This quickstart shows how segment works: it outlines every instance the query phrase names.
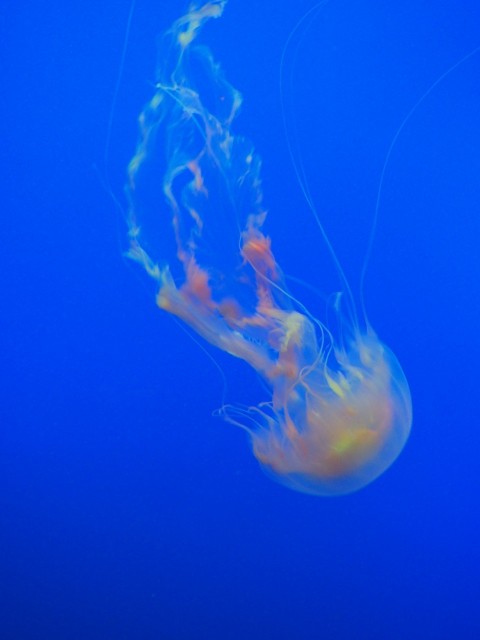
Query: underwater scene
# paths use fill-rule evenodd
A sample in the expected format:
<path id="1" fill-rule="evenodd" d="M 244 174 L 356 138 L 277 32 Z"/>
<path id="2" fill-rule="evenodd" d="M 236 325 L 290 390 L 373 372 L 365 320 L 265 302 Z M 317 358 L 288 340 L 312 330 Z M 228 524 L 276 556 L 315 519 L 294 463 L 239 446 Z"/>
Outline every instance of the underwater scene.
<path id="1" fill-rule="evenodd" d="M 298 639 L 472 639 L 480 637 L 478 598 L 480 516 L 476 377 L 469 370 L 480 354 L 480 259 L 477 245 L 480 237 L 480 7 L 474 2 L 441 6 L 433 2 L 358 3 L 346 0 L 278 4 L 245 0 L 176 1 L 128 0 L 119 3 L 17 4 L 4 9 L 1 28 L 5 78 L 1 123 L 5 241 L 3 252 L 1 463 L 3 469 L 0 637 L 10 640 L 105 638 L 185 640 Z"/>

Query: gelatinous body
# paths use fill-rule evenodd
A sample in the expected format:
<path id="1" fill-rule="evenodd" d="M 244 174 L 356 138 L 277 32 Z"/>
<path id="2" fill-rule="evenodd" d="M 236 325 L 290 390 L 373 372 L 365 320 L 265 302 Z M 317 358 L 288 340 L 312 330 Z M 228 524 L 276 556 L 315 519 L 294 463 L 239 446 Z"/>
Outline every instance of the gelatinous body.
<path id="1" fill-rule="evenodd" d="M 271 240 L 262 230 L 265 218 L 260 181 L 260 159 L 249 141 L 235 134 L 231 127 L 242 100 L 240 94 L 229 84 L 207 48 L 196 45 L 195 39 L 206 20 L 221 16 L 226 0 L 193 5 L 162 38 L 155 95 L 140 116 L 141 139 L 129 166 L 130 230 L 130 253 L 158 283 L 157 305 L 182 320 L 211 344 L 247 362 L 263 377 L 271 391 L 271 399 L 255 407 L 224 406 L 220 413 L 228 420 L 248 430 L 255 456 L 270 476 L 296 490 L 323 495 L 343 494 L 361 488 L 382 473 L 397 458 L 410 432 L 411 404 L 407 382 L 397 360 L 370 328 L 361 331 L 354 320 L 335 340 L 326 325 L 311 316 L 286 291 L 283 276 L 273 254 Z"/>

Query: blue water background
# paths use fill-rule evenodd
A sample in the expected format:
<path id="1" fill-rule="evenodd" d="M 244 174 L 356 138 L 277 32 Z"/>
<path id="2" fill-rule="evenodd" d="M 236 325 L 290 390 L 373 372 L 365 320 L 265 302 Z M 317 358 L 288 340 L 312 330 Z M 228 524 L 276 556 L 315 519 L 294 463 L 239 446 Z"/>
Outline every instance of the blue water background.
<path id="1" fill-rule="evenodd" d="M 222 379 L 212 362 L 173 320 L 155 308 L 152 282 L 122 255 L 127 245 L 122 215 L 104 186 L 106 141 L 130 1 L 6 3 L 0 12 L 2 76 L 0 132 L 2 233 L 0 325 L 1 381 L 0 424 L 0 637 L 5 640 L 162 639 L 168 640 L 311 639 L 474 639 L 480 637 L 479 391 L 480 189 L 480 53 L 456 69 L 419 105 L 399 136 L 386 172 L 378 227 L 365 289 L 368 316 L 380 336 L 396 352 L 411 385 L 415 420 L 408 446 L 393 467 L 368 488 L 344 498 L 322 499 L 289 491 L 265 478 L 252 456 L 244 433 L 211 416 L 222 401 Z M 456 61 L 480 44 L 480 5 L 476 2 L 337 0 L 323 7 L 297 50 L 292 84 L 286 86 L 297 122 L 297 137 L 313 198 L 354 289 L 364 257 L 384 158 L 400 123 L 424 91 Z M 270 212 L 267 228 L 284 271 L 328 293 L 340 286 L 294 176 L 281 120 L 278 74 L 283 47 L 295 23 L 313 3 L 231 0 L 223 18 L 207 26 L 204 36 L 245 101 L 235 129 L 253 140 L 263 159 L 264 198 Z M 112 189 L 122 204 L 126 167 L 137 140 L 137 115 L 153 91 L 156 35 L 184 11 L 183 2 L 137 0 L 112 127 L 107 171 Z M 264 397 L 261 387 L 241 363 L 210 350 L 227 375 L 229 401 L 252 402 Z M 296 285 L 295 292 L 321 316 L 325 304 L 310 289 Z"/>

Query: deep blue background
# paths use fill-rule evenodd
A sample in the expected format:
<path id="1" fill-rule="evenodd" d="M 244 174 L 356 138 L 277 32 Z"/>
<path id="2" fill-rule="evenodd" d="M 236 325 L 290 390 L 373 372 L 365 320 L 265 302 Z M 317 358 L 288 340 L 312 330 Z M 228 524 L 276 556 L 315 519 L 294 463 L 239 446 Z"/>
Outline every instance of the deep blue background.
<path id="1" fill-rule="evenodd" d="M 222 381 L 212 363 L 172 319 L 157 311 L 149 278 L 121 257 L 126 245 L 122 218 L 102 183 L 107 132 L 130 1 L 47 3 L 23 0 L 0 8 L 2 75 L 0 133 L 2 228 L 0 322 L 1 385 L 0 420 L 0 637 L 6 640 L 75 639 L 405 639 L 480 638 L 479 392 L 480 172 L 480 53 L 451 73 L 416 110 L 398 139 L 386 174 L 376 241 L 365 289 L 370 322 L 397 354 L 410 381 L 414 404 L 414 429 L 404 453 L 387 473 L 362 492 L 338 499 L 322 499 L 291 492 L 269 481 L 259 470 L 243 433 L 210 416 L 222 400 Z M 298 51 L 291 94 L 298 121 L 298 138 L 315 202 L 355 288 L 362 261 L 385 154 L 398 126 L 421 94 L 451 65 L 480 43 L 480 5 L 476 2 L 335 0 L 322 9 Z M 208 26 L 203 35 L 246 100 L 235 129 L 253 138 L 264 161 L 264 188 L 275 251 L 285 271 L 329 292 L 338 286 L 291 170 L 279 109 L 278 63 L 291 28 L 313 2 L 231 0 L 222 19 Z M 126 166 L 137 139 L 136 117 L 151 93 L 155 62 L 155 37 L 184 9 L 182 2 L 137 0 L 112 130 L 108 170 L 113 191 L 121 198 Z M 260 395 L 241 364 L 221 355 L 217 358 L 227 374 L 229 400 Z M 309 290 L 299 291 L 311 308 L 318 302 Z"/>

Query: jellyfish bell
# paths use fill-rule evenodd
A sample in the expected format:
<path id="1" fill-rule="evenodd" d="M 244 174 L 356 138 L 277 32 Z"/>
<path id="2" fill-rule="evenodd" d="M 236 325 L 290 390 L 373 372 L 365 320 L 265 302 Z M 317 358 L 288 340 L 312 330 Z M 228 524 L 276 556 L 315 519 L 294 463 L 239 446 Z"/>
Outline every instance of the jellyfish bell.
<path id="1" fill-rule="evenodd" d="M 223 407 L 223 414 L 226 420 L 244 428 L 250 436 L 253 453 L 268 476 L 286 486 L 301 492 L 326 496 L 340 495 L 356 491 L 373 481 L 389 467 L 399 455 L 409 436 L 412 418 L 411 401 L 407 380 L 394 354 L 372 332 L 359 336 L 349 348 L 323 358 L 320 352 L 313 365 L 305 367 L 295 379 L 272 381 L 273 401 L 257 407 L 243 408 L 232 406 Z"/>
<path id="2" fill-rule="evenodd" d="M 283 441 L 283 452 L 278 462 L 271 454 L 272 448 L 278 450 L 278 442 L 272 442 L 270 437 L 253 438 L 255 455 L 279 481 L 298 490 L 323 495 L 334 495 L 352 492 L 368 484 L 385 471 L 399 455 L 409 435 L 411 422 L 411 404 L 407 381 L 399 364 L 392 352 L 375 338 L 370 337 L 368 346 L 363 339 L 361 346 L 361 359 L 355 364 L 359 352 L 345 364 L 337 375 L 337 381 L 323 369 L 311 372 L 304 380 L 308 390 L 299 392 L 298 385 L 303 386 L 303 381 L 296 384 L 287 400 L 284 416 L 289 425 L 287 442 Z M 301 394 L 306 408 L 300 417 L 292 418 L 298 411 L 298 399 Z"/>

